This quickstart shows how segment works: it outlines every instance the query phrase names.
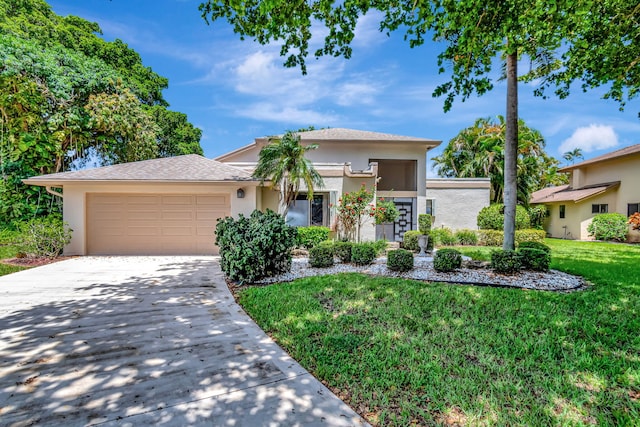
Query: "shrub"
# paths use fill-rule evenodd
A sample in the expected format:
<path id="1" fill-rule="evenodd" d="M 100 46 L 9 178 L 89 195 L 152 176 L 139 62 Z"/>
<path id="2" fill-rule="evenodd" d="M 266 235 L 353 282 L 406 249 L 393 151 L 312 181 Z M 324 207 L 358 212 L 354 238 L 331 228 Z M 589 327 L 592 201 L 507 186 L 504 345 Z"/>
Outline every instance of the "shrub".
<path id="1" fill-rule="evenodd" d="M 518 248 L 521 249 L 528 248 L 540 250 L 544 251 L 549 254 L 551 253 L 551 248 L 545 244 L 538 241 L 524 241 L 519 243 Z"/>
<path id="2" fill-rule="evenodd" d="M 501 246 L 503 243 L 503 232 L 498 230 L 478 230 L 477 232 L 478 240 L 481 245 L 488 246 Z"/>
<path id="3" fill-rule="evenodd" d="M 548 271 L 551 259 L 550 254 L 544 250 L 527 247 L 522 248 L 518 248 L 517 252 L 520 257 L 521 264 L 524 269 L 532 270 L 537 271 Z"/>
<path id="4" fill-rule="evenodd" d="M 515 243 L 518 244 L 522 242 L 528 241 L 543 242 L 546 237 L 546 233 L 544 230 L 532 229 L 526 229 L 522 230 L 515 230 Z"/>
<path id="5" fill-rule="evenodd" d="M 628 223 L 634 231 L 635 230 L 640 230 L 640 213 L 636 212 L 629 217 Z"/>
<path id="6" fill-rule="evenodd" d="M 493 204 L 484 208 L 479 213 L 477 219 L 477 224 L 480 229 L 497 230 L 503 230 L 504 224 L 504 204 Z M 517 205 L 516 208 L 516 230 L 526 229 L 530 227 L 530 218 L 527 210 L 523 206 Z"/>
<path id="7" fill-rule="evenodd" d="M 491 267 L 495 272 L 503 274 L 513 274 L 519 271 L 521 267 L 521 262 L 519 254 L 515 251 L 509 250 L 495 250 L 491 255 Z"/>
<path id="8" fill-rule="evenodd" d="M 434 256 L 433 265 L 435 270 L 441 272 L 449 272 L 461 267 L 462 263 L 462 257 L 460 252 L 454 249 L 439 249 Z"/>
<path id="9" fill-rule="evenodd" d="M 334 265 L 334 245 L 330 242 L 322 243 L 309 249 L 309 263 L 311 267 L 320 268 L 330 267 Z"/>
<path id="10" fill-rule="evenodd" d="M 352 246 L 351 260 L 354 264 L 359 265 L 367 265 L 371 264 L 376 257 L 376 250 L 374 244 L 370 243 L 357 243 Z"/>
<path id="11" fill-rule="evenodd" d="M 439 246 L 454 245 L 456 241 L 453 233 L 451 229 L 447 228 L 439 228 L 431 230 L 430 235 L 434 245 Z"/>
<path id="12" fill-rule="evenodd" d="M 543 229 L 544 220 L 548 217 L 548 208 L 544 205 L 535 205 L 537 206 L 530 207 L 528 212 L 530 219 L 530 227 L 533 229 Z"/>
<path id="13" fill-rule="evenodd" d="M 372 244 L 375 250 L 376 254 L 376 256 L 380 256 L 384 254 L 386 252 L 387 246 L 387 241 L 383 239 L 379 239 L 374 242 L 369 243 Z"/>
<path id="14" fill-rule="evenodd" d="M 418 245 L 418 237 L 421 233 L 415 230 L 414 230 L 404 232 L 403 241 L 403 245 L 404 249 L 412 251 L 419 251 L 420 249 Z"/>
<path id="15" fill-rule="evenodd" d="M 625 241 L 628 233 L 628 226 L 626 217 L 624 215 L 617 213 L 608 213 L 604 214 L 597 214 L 587 228 L 589 235 L 594 236 L 596 240 L 602 240 Z"/>
<path id="16" fill-rule="evenodd" d="M 423 234 L 429 234 L 430 229 L 431 230 L 433 219 L 432 215 L 428 214 L 419 214 L 418 217 L 418 225 L 419 231 Z"/>
<path id="17" fill-rule="evenodd" d="M 296 229 L 287 225 L 282 216 L 270 210 L 263 212 L 256 210 L 248 218 L 241 214 L 237 220 L 230 217 L 219 219 L 216 228 L 216 243 L 219 247 L 221 259 L 220 265 L 222 269 L 231 280 L 242 283 L 255 281 L 265 277 L 271 276 L 289 271 L 291 267 L 291 251 L 296 243 Z"/>
<path id="18" fill-rule="evenodd" d="M 464 229 L 460 229 L 462 230 L 457 230 L 454 234 L 456 244 L 463 245 L 469 245 L 473 246 L 478 244 L 478 238 L 474 230 Z"/>
<path id="19" fill-rule="evenodd" d="M 305 248 L 310 249 L 314 247 L 320 243 L 328 240 L 330 231 L 328 227 L 318 226 L 309 226 L 307 227 L 297 227 L 297 245 Z"/>
<path id="20" fill-rule="evenodd" d="M 342 263 L 347 263 L 351 262 L 352 243 L 348 241 L 340 241 L 334 243 L 334 253 Z"/>
<path id="21" fill-rule="evenodd" d="M 36 218 L 18 225 L 19 234 L 21 238 L 17 243 L 18 251 L 26 254 L 40 257 L 55 258 L 61 254 L 64 248 L 71 240 L 73 230 L 70 229 L 68 223 L 64 222 L 57 216 L 52 215 L 47 217 Z"/>
<path id="22" fill-rule="evenodd" d="M 414 265 L 414 258 L 412 252 L 404 249 L 396 249 L 388 252 L 387 266 L 390 270 L 395 271 L 405 272 L 411 270 Z"/>

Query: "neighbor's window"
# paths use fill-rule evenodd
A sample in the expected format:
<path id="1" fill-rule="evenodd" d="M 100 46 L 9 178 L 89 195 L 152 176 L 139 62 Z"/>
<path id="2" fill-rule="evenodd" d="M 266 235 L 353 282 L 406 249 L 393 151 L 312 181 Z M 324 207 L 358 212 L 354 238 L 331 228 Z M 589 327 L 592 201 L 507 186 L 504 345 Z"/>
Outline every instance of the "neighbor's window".
<path id="1" fill-rule="evenodd" d="M 627 216 L 629 217 L 635 213 L 638 212 L 640 212 L 640 203 L 630 203 L 632 204 L 628 204 L 628 211 Z"/>
<path id="2" fill-rule="evenodd" d="M 434 216 L 435 214 L 435 206 L 434 199 L 427 199 L 426 202 L 426 209 L 425 213 Z"/>
<path id="3" fill-rule="evenodd" d="M 603 213 L 607 213 L 608 211 L 608 204 L 592 204 L 592 213 L 596 214 Z"/>
<path id="4" fill-rule="evenodd" d="M 566 210 L 566 205 L 560 205 L 559 208 L 559 216 L 562 220 L 563 219 L 565 218 Z"/>

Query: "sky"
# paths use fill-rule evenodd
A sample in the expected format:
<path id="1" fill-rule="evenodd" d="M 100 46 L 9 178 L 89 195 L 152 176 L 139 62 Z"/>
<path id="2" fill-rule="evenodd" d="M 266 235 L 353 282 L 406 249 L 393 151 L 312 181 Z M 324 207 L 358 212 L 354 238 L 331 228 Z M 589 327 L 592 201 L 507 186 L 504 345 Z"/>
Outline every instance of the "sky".
<path id="1" fill-rule="evenodd" d="M 48 0 L 54 12 L 60 15 L 75 15 L 99 24 L 106 40 L 121 39 L 140 54 L 144 64 L 169 80 L 169 88 L 163 92 L 170 109 L 187 114 L 189 121 L 204 131 L 201 143 L 206 157 L 213 158 L 253 142 L 256 137 L 275 135 L 309 126 L 347 128 L 440 140 L 443 144 L 428 153 L 429 163 L 427 177 L 436 176 L 429 159 L 441 153 L 449 141 L 478 118 L 505 115 L 506 85 L 498 80 L 500 68 L 495 69 L 493 90 L 481 97 L 473 96 L 464 102 L 457 100 L 449 112 L 443 112 L 443 98 L 432 98 L 434 88 L 448 80 L 449 74 L 438 74 L 437 57 L 443 46 L 430 43 L 411 49 L 399 31 L 388 36 L 378 31 L 379 16 L 372 12 L 359 20 L 351 59 L 325 57 L 308 59 L 308 74 L 303 76 L 298 68 L 284 68 L 279 44 L 264 46 L 250 39 L 242 41 L 225 20 L 208 25 L 198 11 L 199 0 Z M 617 103 L 601 99 L 604 88 L 583 93 L 578 84 L 567 99 L 533 97 L 534 85 L 519 83 L 519 114 L 529 127 L 539 130 L 545 138 L 548 154 L 562 160 L 562 153 L 580 147 L 586 159 L 640 142 L 640 100 L 634 100 L 621 112 Z M 312 41 L 312 53 L 321 40 Z"/>

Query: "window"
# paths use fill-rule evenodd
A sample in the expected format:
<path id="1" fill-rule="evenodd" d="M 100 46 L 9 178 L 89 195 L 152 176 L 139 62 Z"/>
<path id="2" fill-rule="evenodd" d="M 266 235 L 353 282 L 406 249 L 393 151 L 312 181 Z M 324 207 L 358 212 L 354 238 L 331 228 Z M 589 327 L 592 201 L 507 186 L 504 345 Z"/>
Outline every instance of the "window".
<path id="1" fill-rule="evenodd" d="M 608 211 L 608 204 L 592 204 L 592 213 L 596 214 L 603 213 L 607 213 Z"/>
<path id="2" fill-rule="evenodd" d="M 566 214 L 566 205 L 560 205 L 559 208 L 559 217 L 562 219 L 564 219 Z"/>
<path id="3" fill-rule="evenodd" d="M 287 213 L 286 222 L 288 225 L 295 226 L 303 226 L 316 225 L 320 226 L 325 225 L 326 209 L 327 205 L 325 195 L 319 194 L 315 194 L 311 200 L 308 199 L 306 194 L 299 194 L 294 202 L 290 205 Z"/>
<path id="4" fill-rule="evenodd" d="M 632 204 L 628 204 L 628 208 L 627 215 L 629 217 L 635 213 L 638 212 L 640 212 L 640 203 L 630 203 Z"/>
<path id="5" fill-rule="evenodd" d="M 434 199 L 427 199 L 426 202 L 426 209 L 425 213 L 430 215 L 435 216 L 435 203 Z"/>

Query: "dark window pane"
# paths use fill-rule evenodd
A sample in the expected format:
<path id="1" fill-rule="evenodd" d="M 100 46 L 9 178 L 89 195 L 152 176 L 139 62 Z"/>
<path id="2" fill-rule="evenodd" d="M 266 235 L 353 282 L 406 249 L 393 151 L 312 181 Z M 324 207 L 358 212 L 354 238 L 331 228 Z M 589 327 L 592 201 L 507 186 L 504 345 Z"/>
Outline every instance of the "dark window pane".
<path id="1" fill-rule="evenodd" d="M 560 205 L 559 208 L 559 214 L 560 218 L 565 218 L 566 208 L 566 206 L 564 205 Z"/>
<path id="2" fill-rule="evenodd" d="M 426 214 L 434 215 L 433 210 L 433 200 L 431 199 L 427 199 L 426 202 Z"/>
<path id="3" fill-rule="evenodd" d="M 600 213 L 608 213 L 608 204 L 602 204 L 600 208 Z"/>
<path id="4" fill-rule="evenodd" d="M 640 209 L 640 203 L 631 203 L 633 204 L 628 204 L 628 209 L 627 216 L 629 217 L 635 213 L 638 212 L 640 212 L 639 207 Z"/>
<path id="5" fill-rule="evenodd" d="M 314 195 L 311 205 L 311 225 L 318 226 L 323 226 L 324 210 L 324 206 L 323 202 L 324 198 L 322 195 Z"/>
<path id="6" fill-rule="evenodd" d="M 599 205 L 597 204 L 592 204 L 592 213 L 597 213 L 595 214 L 599 213 Z"/>

